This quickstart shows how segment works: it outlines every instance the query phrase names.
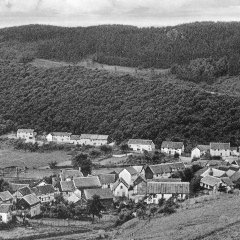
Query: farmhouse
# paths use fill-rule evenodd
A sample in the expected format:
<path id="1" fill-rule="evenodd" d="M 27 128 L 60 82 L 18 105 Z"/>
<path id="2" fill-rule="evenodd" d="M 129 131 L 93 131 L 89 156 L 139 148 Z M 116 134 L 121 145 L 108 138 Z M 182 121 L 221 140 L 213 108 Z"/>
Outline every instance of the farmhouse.
<path id="1" fill-rule="evenodd" d="M 184 151 L 184 146 L 183 142 L 177 142 L 167 141 L 163 141 L 161 147 L 161 152 L 164 153 L 165 153 L 169 155 L 173 155 L 177 153 L 177 154 L 181 155 Z"/>
<path id="2" fill-rule="evenodd" d="M 81 191 L 75 188 L 73 181 L 61 181 L 60 184 L 60 191 L 63 197 L 66 201 L 75 203 L 81 200 Z"/>
<path id="3" fill-rule="evenodd" d="M 231 152 L 230 143 L 221 143 L 211 142 L 210 145 L 210 154 L 213 158 L 215 156 L 222 157 L 227 157 L 231 155 Z"/>
<path id="4" fill-rule="evenodd" d="M 12 219 L 12 204 L 1 204 L 0 207 L 0 223 L 7 223 L 11 221 Z"/>
<path id="5" fill-rule="evenodd" d="M 222 183 L 222 180 L 219 178 L 212 176 L 208 176 L 210 175 L 203 177 L 200 181 L 200 186 L 206 189 L 210 190 L 217 191 L 219 187 Z"/>
<path id="6" fill-rule="evenodd" d="M 162 199 L 162 198 L 167 200 L 168 199 L 174 196 L 175 197 L 176 197 L 179 199 L 185 199 L 189 194 L 189 182 L 148 182 L 147 185 L 147 193 L 148 197 L 146 200 L 147 204 L 149 204 L 153 203 L 158 204 L 159 200 Z"/>
<path id="7" fill-rule="evenodd" d="M 191 154 L 191 159 L 195 158 L 199 158 L 205 155 L 209 152 L 210 152 L 210 145 L 197 145 L 196 147 L 192 149 Z"/>
<path id="8" fill-rule="evenodd" d="M 20 209 L 24 210 L 28 210 L 31 217 L 33 217 L 39 215 L 41 213 L 40 206 L 40 201 L 35 194 L 25 195 L 19 202 L 18 205 Z"/>
<path id="9" fill-rule="evenodd" d="M 168 163 L 153 165 L 148 165 L 145 169 L 145 177 L 146 179 L 163 178 L 167 178 L 171 177 L 171 176 L 174 172 L 184 170 L 185 168 L 185 166 L 183 162 L 171 162 L 173 163 Z"/>
<path id="10" fill-rule="evenodd" d="M 22 139 L 26 141 L 27 142 L 33 142 L 35 141 L 35 137 L 36 133 L 34 133 L 34 129 L 18 129 L 17 132 L 17 137 L 18 139 Z"/>
<path id="11" fill-rule="evenodd" d="M 49 133 L 46 137 L 46 138 L 48 142 L 63 143 L 70 143 L 71 141 L 70 136 L 71 138 L 72 133 L 64 132 L 51 132 L 53 133 Z"/>
<path id="12" fill-rule="evenodd" d="M 5 192 L 0 192 L 0 204 L 12 204 L 13 202 L 13 198 L 12 194 L 8 191 L 3 191 Z"/>
<path id="13" fill-rule="evenodd" d="M 109 142 L 108 141 L 109 136 L 107 135 L 88 134 L 81 134 L 80 139 L 80 144 L 83 145 L 87 145 L 98 146 L 105 145 Z"/>
<path id="14" fill-rule="evenodd" d="M 41 203 L 50 202 L 54 201 L 55 197 L 55 193 L 56 191 L 52 185 L 50 184 L 46 184 L 48 185 L 40 186 L 39 186 L 32 188 L 33 193 L 34 192 L 41 202 Z"/>
<path id="15" fill-rule="evenodd" d="M 216 177 L 220 177 L 227 176 L 226 171 L 220 170 L 215 168 L 209 167 L 211 168 L 207 168 L 201 175 L 201 177 L 210 176 Z"/>
<path id="16" fill-rule="evenodd" d="M 21 199 L 23 197 L 27 195 L 32 194 L 32 192 L 30 188 L 26 186 L 27 187 L 23 187 L 17 190 L 14 194 L 14 195 L 17 199 Z"/>
<path id="17" fill-rule="evenodd" d="M 128 190 L 130 186 L 129 185 L 124 179 L 120 178 L 113 184 L 113 186 L 112 190 L 115 197 L 128 197 Z"/>
<path id="18" fill-rule="evenodd" d="M 103 189 L 108 188 L 112 190 L 113 185 L 115 182 L 115 174 L 101 174 L 99 175 L 98 175 L 101 185 Z"/>
<path id="19" fill-rule="evenodd" d="M 155 150 L 155 145 L 152 140 L 136 139 L 129 139 L 128 144 L 129 148 L 132 149 L 133 149 L 133 151 L 143 152 L 144 150 L 149 151 L 151 151 Z"/>
<path id="20" fill-rule="evenodd" d="M 96 176 L 91 176 L 89 177 L 82 177 L 74 178 L 73 181 L 75 188 L 80 189 L 78 190 L 90 189 L 94 189 L 101 188 L 101 184 L 98 177 Z"/>
<path id="21" fill-rule="evenodd" d="M 100 201 L 105 208 L 108 209 L 112 207 L 113 203 L 113 198 L 114 198 L 113 194 L 110 189 L 107 188 L 103 189 L 99 188 L 101 189 L 85 189 L 82 197 L 85 202 L 92 199 L 94 195 L 98 195 L 100 197 Z"/>

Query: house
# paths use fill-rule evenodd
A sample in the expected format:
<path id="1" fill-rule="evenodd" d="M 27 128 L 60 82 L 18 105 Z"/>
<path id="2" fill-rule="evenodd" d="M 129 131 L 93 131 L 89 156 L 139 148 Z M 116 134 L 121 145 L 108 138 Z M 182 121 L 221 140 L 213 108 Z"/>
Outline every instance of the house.
<path id="1" fill-rule="evenodd" d="M 177 142 L 167 141 L 163 141 L 161 147 L 161 152 L 164 153 L 165 153 L 169 155 L 173 155 L 177 153 L 177 154 L 181 155 L 184 151 L 184 146 L 183 142 Z"/>
<path id="2" fill-rule="evenodd" d="M 27 142 L 35 142 L 35 138 L 36 132 L 35 134 L 34 129 L 18 129 L 17 132 L 17 137 L 18 139 L 22 139 L 26 141 Z"/>
<path id="3" fill-rule="evenodd" d="M 60 191 L 63 197 L 66 201 L 76 203 L 80 201 L 81 199 L 81 195 L 82 195 L 80 190 L 76 189 L 75 185 L 74 185 L 73 181 L 61 181 L 60 184 Z"/>
<path id="4" fill-rule="evenodd" d="M 189 194 L 189 182 L 147 182 L 147 196 L 148 196 L 146 200 L 147 204 L 152 204 L 150 203 L 158 204 L 159 200 L 161 199 L 165 199 L 167 200 L 172 197 L 175 197 L 179 199 L 186 199 Z"/>
<path id="5" fill-rule="evenodd" d="M 21 199 L 23 197 L 27 195 L 29 195 L 33 193 L 31 189 L 27 186 L 25 187 L 23 187 L 17 190 L 14 194 L 14 195 L 17 199 Z"/>
<path id="6" fill-rule="evenodd" d="M 128 190 L 130 186 L 123 178 L 119 178 L 113 185 L 112 192 L 113 190 L 113 195 L 116 197 L 128 197 Z"/>
<path id="7" fill-rule="evenodd" d="M 48 142 L 63 143 L 69 143 L 71 142 L 71 138 L 70 140 L 72 133 L 64 132 L 51 132 L 53 133 L 49 133 L 46 137 L 46 138 Z"/>
<path id="8" fill-rule="evenodd" d="M 133 183 L 133 194 L 136 195 L 142 195 L 142 196 L 146 195 L 147 191 L 147 181 L 144 176 L 139 175 Z"/>
<path id="9" fill-rule="evenodd" d="M 191 159 L 198 158 L 200 158 L 205 155 L 209 152 L 210 152 L 210 145 L 197 145 L 196 147 L 192 149 L 191 154 Z"/>
<path id="10" fill-rule="evenodd" d="M 208 190 L 217 191 L 219 187 L 222 183 L 222 180 L 219 178 L 212 176 L 206 175 L 208 176 L 203 177 L 200 181 L 200 186 Z"/>
<path id="11" fill-rule="evenodd" d="M 161 178 L 167 178 L 171 177 L 171 176 L 174 172 L 181 171 L 185 169 L 185 166 L 183 162 L 171 162 L 173 163 L 168 163 L 153 165 L 148 165 L 145 169 L 145 177 L 146 179 Z"/>
<path id="12" fill-rule="evenodd" d="M 34 194 L 29 194 L 31 195 L 27 195 L 20 199 L 18 203 L 18 208 L 21 210 L 27 210 L 29 211 L 29 215 L 32 217 L 39 215 L 41 213 L 41 209 L 40 208 L 41 202 L 38 197 Z"/>
<path id="13" fill-rule="evenodd" d="M 108 209 L 112 207 L 113 205 L 113 199 L 114 197 L 112 192 L 109 188 L 105 188 L 105 189 L 100 188 L 98 189 L 86 189 L 83 191 L 83 195 L 82 197 L 86 204 L 87 201 L 92 199 L 94 195 L 98 195 L 100 197 L 100 201 L 105 208 L 106 209 Z"/>
<path id="14" fill-rule="evenodd" d="M 113 184 L 114 184 L 116 179 L 115 178 L 115 174 L 99 174 L 98 177 L 100 181 L 101 185 L 103 189 L 108 188 L 112 190 Z"/>
<path id="15" fill-rule="evenodd" d="M 230 166 L 228 170 L 227 169 L 226 174 L 229 178 L 230 177 L 234 174 L 235 174 L 235 172 L 239 171 L 239 167 L 237 166 L 232 166 L 234 165 Z"/>
<path id="16" fill-rule="evenodd" d="M 46 184 L 48 185 L 39 186 L 32 188 L 33 193 L 34 192 L 41 202 L 41 203 L 50 202 L 54 201 L 55 199 L 55 195 L 56 191 L 52 185 L 50 184 Z"/>
<path id="17" fill-rule="evenodd" d="M 13 198 L 12 194 L 8 191 L 2 191 L 4 192 L 0 192 L 0 204 L 12 204 L 13 202 Z"/>
<path id="18" fill-rule="evenodd" d="M 80 168 L 79 170 L 67 169 L 63 169 L 61 173 L 60 172 L 60 177 L 61 181 L 69 181 L 73 180 L 73 178 L 83 177 L 83 175 L 81 171 L 80 172 Z"/>
<path id="19" fill-rule="evenodd" d="M 0 223 L 7 223 L 11 221 L 12 219 L 12 204 L 1 204 L 0 207 Z"/>
<path id="20" fill-rule="evenodd" d="M 227 176 L 226 172 L 215 168 L 210 168 L 212 167 L 208 168 L 206 168 L 208 169 L 201 174 L 201 177 L 209 176 L 218 177 L 222 177 L 226 176 L 227 178 Z"/>
<path id="21" fill-rule="evenodd" d="M 226 190 L 229 191 L 233 189 L 234 188 L 234 184 L 230 178 L 228 177 L 222 177 L 221 179 L 222 183 L 226 186 Z"/>
<path id="22" fill-rule="evenodd" d="M 238 151 L 238 148 L 236 147 L 230 147 L 230 155 L 233 156 L 239 156 L 240 155 Z"/>
<path id="23" fill-rule="evenodd" d="M 123 169 L 121 169 L 123 170 L 119 172 L 118 177 L 123 179 L 128 185 L 131 185 L 132 177 L 131 173 L 125 168 Z"/>
<path id="24" fill-rule="evenodd" d="M 80 145 L 81 144 L 81 140 L 80 135 L 71 135 L 70 138 L 70 143 L 74 144 L 75 145 Z"/>
<path id="25" fill-rule="evenodd" d="M 80 139 L 80 143 L 81 145 L 85 145 L 100 146 L 105 145 L 109 142 L 108 141 L 109 136 L 107 135 L 90 134 L 81 134 Z"/>
<path id="26" fill-rule="evenodd" d="M 155 149 L 155 145 L 152 140 L 138 139 L 129 139 L 128 144 L 129 148 L 132 149 L 134 150 L 132 151 L 143 152 L 144 150 L 149 151 L 154 151 Z"/>
<path id="27" fill-rule="evenodd" d="M 85 189 L 94 189 L 101 188 L 101 184 L 99 178 L 96 176 L 90 176 L 88 177 L 82 177 L 74 178 L 73 181 L 75 188 L 76 188 L 82 191 Z"/>
<path id="28" fill-rule="evenodd" d="M 230 178 L 232 182 L 236 184 L 236 183 L 240 183 L 240 171 L 238 171 L 234 173 Z"/>
<path id="29" fill-rule="evenodd" d="M 231 152 L 230 143 L 223 143 L 211 142 L 210 145 L 210 155 L 213 157 L 227 157 L 231 155 Z"/>

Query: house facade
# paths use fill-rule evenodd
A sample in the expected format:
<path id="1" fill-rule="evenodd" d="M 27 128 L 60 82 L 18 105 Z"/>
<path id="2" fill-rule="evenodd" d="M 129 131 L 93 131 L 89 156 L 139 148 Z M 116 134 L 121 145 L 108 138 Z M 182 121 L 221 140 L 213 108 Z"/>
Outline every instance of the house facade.
<path id="1" fill-rule="evenodd" d="M 107 189 L 107 188 L 112 190 L 113 186 L 113 185 L 115 182 L 115 174 L 99 174 L 98 177 L 100 181 L 101 185 L 103 189 Z"/>
<path id="2" fill-rule="evenodd" d="M 40 210 L 41 203 L 37 196 L 35 194 L 25 195 L 22 199 L 19 200 L 18 204 L 18 208 L 21 210 L 27 210 L 29 211 L 29 215 L 32 217 L 39 215 L 41 212 L 41 208 Z"/>
<path id="3" fill-rule="evenodd" d="M 12 205 L 10 204 L 1 204 L 0 207 L 0 223 L 7 223 L 11 221 L 12 219 Z"/>
<path id="4" fill-rule="evenodd" d="M 143 150 L 150 151 L 154 151 L 155 149 L 155 145 L 152 140 L 138 139 L 129 139 L 128 143 L 128 147 L 134 151 L 141 152 L 145 151 Z"/>
<path id="5" fill-rule="evenodd" d="M 35 135 L 36 135 L 34 131 L 34 129 L 18 129 L 17 132 L 17 137 L 18 139 L 22 139 L 26 141 L 27 142 L 35 142 L 36 138 L 35 140 Z"/>
<path id="6" fill-rule="evenodd" d="M 72 133 L 64 132 L 51 132 L 53 133 L 49 133 L 46 137 L 46 138 L 48 142 L 63 143 L 71 143 L 71 137 Z"/>
<path id="7" fill-rule="evenodd" d="M 221 143 L 211 142 L 210 145 L 210 154 L 213 158 L 214 156 L 221 157 L 228 157 L 232 154 L 231 153 L 230 143 Z"/>
<path id="8" fill-rule="evenodd" d="M 0 192 L 0 204 L 12 204 L 13 202 L 13 198 L 14 198 L 12 194 L 8 191 L 2 191 L 4 192 Z"/>
<path id="9" fill-rule="evenodd" d="M 41 202 L 42 203 L 51 202 L 55 200 L 55 195 L 56 191 L 52 185 L 50 184 L 46 184 L 48 185 L 39 186 L 32 188 L 33 193 L 34 192 Z"/>
<path id="10" fill-rule="evenodd" d="M 100 146 L 108 144 L 108 140 L 109 136 L 107 135 L 90 134 L 81 134 L 80 139 L 80 145 L 87 145 L 96 146 Z"/>
<path id="11" fill-rule="evenodd" d="M 114 183 L 113 187 L 112 192 L 113 190 L 113 195 L 116 197 L 128 197 L 129 193 L 128 192 L 129 187 L 128 183 L 126 183 L 124 179 L 120 178 Z"/>
<path id="12" fill-rule="evenodd" d="M 192 149 L 191 154 L 191 159 L 198 158 L 200 158 L 205 155 L 209 152 L 210 154 L 210 145 L 197 145 L 196 147 Z"/>
<path id="13" fill-rule="evenodd" d="M 120 171 L 118 175 L 118 177 L 122 179 L 129 185 L 131 184 L 132 177 L 130 172 L 126 169 L 124 169 Z"/>
<path id="14" fill-rule="evenodd" d="M 177 142 L 167 141 L 163 141 L 161 147 L 161 152 L 169 155 L 173 155 L 177 153 L 177 154 L 181 155 L 184 151 L 184 146 L 183 142 Z"/>

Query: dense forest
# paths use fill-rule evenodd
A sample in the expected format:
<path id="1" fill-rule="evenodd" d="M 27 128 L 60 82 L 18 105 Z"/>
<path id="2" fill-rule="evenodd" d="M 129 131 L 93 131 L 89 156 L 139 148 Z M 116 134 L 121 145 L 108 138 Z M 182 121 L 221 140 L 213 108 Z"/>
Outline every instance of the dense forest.
<path id="1" fill-rule="evenodd" d="M 29 64 L 10 63 L 3 60 L 0 64 L 0 114 L 2 118 L 2 125 L 7 124 L 14 129 L 20 128 L 34 128 L 37 132 L 52 131 L 69 131 L 76 134 L 85 133 L 96 133 L 109 134 L 111 138 L 120 142 L 129 138 L 141 138 L 152 139 L 159 145 L 163 139 L 183 140 L 187 143 L 207 143 L 211 141 L 229 141 L 234 145 L 240 145 L 240 97 L 233 97 L 225 95 L 213 95 L 205 91 L 194 83 L 183 81 L 169 77 L 155 77 L 151 81 L 127 75 L 118 76 L 104 71 L 88 69 L 76 66 L 47 69 L 34 67 Z"/>
<path id="2" fill-rule="evenodd" d="M 232 61 L 237 62 L 240 58 L 240 23 L 236 22 L 226 23 L 220 22 L 216 23 L 210 22 L 195 23 L 179 25 L 174 27 L 150 28 L 139 28 L 131 26 L 117 25 L 109 25 L 86 27 L 69 28 L 37 25 L 33 25 L 0 29 L 0 56 L 7 58 L 13 57 L 20 52 L 24 54 L 29 54 L 35 57 L 54 60 L 73 62 L 77 62 L 83 59 L 90 58 L 99 62 L 111 65 L 118 65 L 140 67 L 168 68 L 175 64 L 185 64 L 192 60 L 199 58 L 211 58 L 217 60 L 223 57 L 232 58 Z"/>

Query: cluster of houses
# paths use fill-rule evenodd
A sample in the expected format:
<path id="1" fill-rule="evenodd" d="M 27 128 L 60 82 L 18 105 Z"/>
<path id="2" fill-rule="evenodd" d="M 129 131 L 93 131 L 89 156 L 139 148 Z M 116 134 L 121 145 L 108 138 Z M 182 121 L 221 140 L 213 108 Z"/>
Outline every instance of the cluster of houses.
<path id="1" fill-rule="evenodd" d="M 173 196 L 184 199 L 189 195 L 189 183 L 185 182 L 181 182 L 181 179 L 177 179 L 171 178 L 176 171 L 185 170 L 185 165 L 181 162 L 168 163 L 155 165 L 150 165 L 144 168 L 143 166 L 130 166 L 107 174 L 91 175 L 84 177 L 80 170 L 68 169 L 62 169 L 59 175 L 52 178 L 52 184 L 47 184 L 45 180 L 35 180 L 27 181 L 23 183 L 19 183 L 15 181 L 10 182 L 13 192 L 6 191 L 0 193 L 0 222 L 7 222 L 11 220 L 14 202 L 17 207 L 18 211 L 23 211 L 32 217 L 41 214 L 41 204 L 54 202 L 57 196 L 61 195 L 66 201 L 84 206 L 86 206 L 87 201 L 91 199 L 95 195 L 99 195 L 101 203 L 107 208 L 111 208 L 114 201 L 120 198 L 127 198 L 135 201 L 144 200 L 147 204 L 154 203 L 158 203 L 159 199 L 163 198 L 167 199 Z"/>

